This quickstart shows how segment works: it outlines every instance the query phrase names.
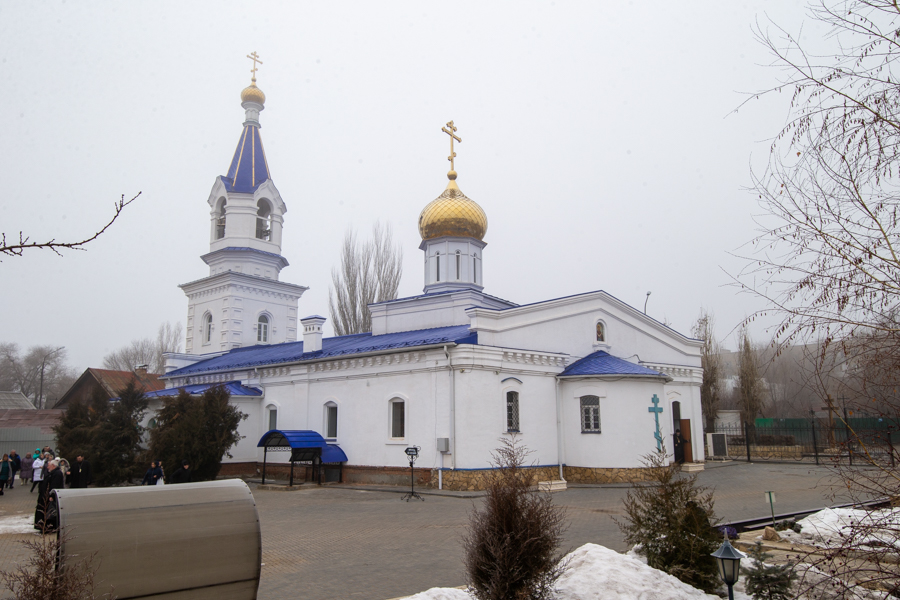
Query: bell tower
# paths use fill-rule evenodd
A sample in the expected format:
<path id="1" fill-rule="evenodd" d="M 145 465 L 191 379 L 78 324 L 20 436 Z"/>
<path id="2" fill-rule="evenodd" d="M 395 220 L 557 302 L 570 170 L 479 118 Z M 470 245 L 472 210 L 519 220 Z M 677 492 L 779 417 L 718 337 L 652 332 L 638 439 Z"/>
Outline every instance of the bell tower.
<path id="1" fill-rule="evenodd" d="M 306 287 L 279 281 L 280 271 L 290 263 L 281 254 L 282 229 L 287 208 L 271 177 L 260 133 L 260 114 L 265 108 L 266 96 L 256 84 L 257 65 L 262 63 L 255 51 L 249 57 L 253 62 L 251 84 L 241 92 L 241 104 L 245 112 L 243 129 L 226 175 L 217 177 L 207 200 L 210 207 L 210 251 L 200 258 L 209 266 L 209 276 L 180 286 L 189 299 L 186 342 L 186 352 L 196 354 L 225 351 L 241 346 L 297 341 L 297 304 Z"/>

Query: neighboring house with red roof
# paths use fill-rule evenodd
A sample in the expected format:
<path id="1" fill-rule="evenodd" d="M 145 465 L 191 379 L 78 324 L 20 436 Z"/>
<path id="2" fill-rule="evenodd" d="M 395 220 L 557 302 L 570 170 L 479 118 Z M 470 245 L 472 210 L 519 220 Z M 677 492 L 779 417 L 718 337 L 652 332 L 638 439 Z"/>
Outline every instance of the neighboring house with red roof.
<path id="1" fill-rule="evenodd" d="M 134 381 L 139 389 L 145 392 L 155 391 L 166 388 L 164 382 L 159 380 L 159 375 L 146 372 L 146 369 L 139 368 L 132 371 L 120 371 L 92 368 L 88 368 L 62 396 L 53 408 L 65 409 L 71 401 L 79 401 L 90 402 L 94 395 L 98 393 L 109 399 L 118 397 L 119 391 L 125 388 L 130 382 Z"/>

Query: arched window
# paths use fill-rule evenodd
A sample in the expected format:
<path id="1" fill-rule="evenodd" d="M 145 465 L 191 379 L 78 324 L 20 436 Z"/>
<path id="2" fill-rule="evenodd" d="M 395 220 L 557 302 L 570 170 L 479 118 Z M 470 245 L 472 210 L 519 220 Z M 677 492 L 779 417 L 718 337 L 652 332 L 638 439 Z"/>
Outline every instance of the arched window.
<path id="1" fill-rule="evenodd" d="M 581 421 L 582 433 L 601 433 L 600 424 L 599 397 L 592 395 L 580 396 L 581 414 Z"/>
<path id="2" fill-rule="evenodd" d="M 157 428 L 158 424 L 157 419 L 155 418 L 151 418 L 148 423 L 148 429 L 153 429 Z"/>
<path id="3" fill-rule="evenodd" d="M 438 252 L 437 251 L 435 255 L 436 259 L 436 281 L 440 282 L 440 253 Z"/>
<path id="4" fill-rule="evenodd" d="M 337 438 L 338 424 L 338 407 L 334 402 L 330 402 L 325 405 L 325 437 L 328 438 L 333 439 Z"/>
<path id="5" fill-rule="evenodd" d="M 606 342 L 605 327 L 602 321 L 598 321 L 596 324 L 596 342 Z"/>
<path id="6" fill-rule="evenodd" d="M 405 402 L 399 399 L 395 399 L 390 402 L 390 437 L 393 439 L 400 439 L 405 438 Z"/>
<path id="7" fill-rule="evenodd" d="M 472 281 L 477 284 L 477 254 L 473 254 L 473 272 Z"/>
<path id="8" fill-rule="evenodd" d="M 506 395 L 507 430 L 507 432 L 514 433 L 520 431 L 519 424 L 519 393 L 516 391 L 509 391 Z"/>
<path id="9" fill-rule="evenodd" d="M 266 200 L 262 199 L 258 201 L 258 206 L 256 228 L 256 238 L 268 241 L 271 239 L 271 210 L 269 204 Z"/>
<path id="10" fill-rule="evenodd" d="M 204 316 L 203 331 L 203 337 L 204 343 L 210 343 L 212 335 L 212 315 L 208 313 Z"/>
<path id="11" fill-rule="evenodd" d="M 269 430 L 273 430 L 277 429 L 278 413 L 277 408 L 273 406 L 269 409 L 268 414 L 268 420 Z"/>
<path id="12" fill-rule="evenodd" d="M 216 228 L 215 239 L 221 239 L 225 237 L 226 219 L 226 198 L 221 198 L 217 207 L 216 214 Z"/>
<path id="13" fill-rule="evenodd" d="M 265 315 L 260 315 L 258 319 L 257 330 L 257 341 L 262 343 L 268 342 L 269 322 L 269 318 Z"/>
<path id="14" fill-rule="evenodd" d="M 458 280 L 460 279 L 461 265 L 461 254 L 459 250 L 457 250 L 456 253 L 456 279 Z"/>

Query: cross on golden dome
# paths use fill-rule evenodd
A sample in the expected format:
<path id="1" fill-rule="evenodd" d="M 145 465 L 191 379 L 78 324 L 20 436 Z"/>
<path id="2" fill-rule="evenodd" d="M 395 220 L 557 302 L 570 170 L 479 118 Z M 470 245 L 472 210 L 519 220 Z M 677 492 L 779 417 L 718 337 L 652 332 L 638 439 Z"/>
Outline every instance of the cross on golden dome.
<path id="1" fill-rule="evenodd" d="M 442 130 L 442 131 L 450 136 L 451 153 L 448 159 L 451 163 L 451 171 L 455 176 L 454 159 L 456 155 L 453 144 L 454 140 L 461 143 L 461 138 L 456 135 L 457 127 L 454 126 L 454 123 L 451 119 Z M 454 177 L 450 179 L 456 179 Z"/>
<path id="2" fill-rule="evenodd" d="M 257 64 L 263 64 L 263 61 L 260 60 L 258 55 L 256 51 L 254 51 L 250 54 L 246 56 L 253 61 L 253 68 L 251 69 L 252 77 L 252 81 L 254 82 L 256 81 L 255 74 L 258 69 Z"/>

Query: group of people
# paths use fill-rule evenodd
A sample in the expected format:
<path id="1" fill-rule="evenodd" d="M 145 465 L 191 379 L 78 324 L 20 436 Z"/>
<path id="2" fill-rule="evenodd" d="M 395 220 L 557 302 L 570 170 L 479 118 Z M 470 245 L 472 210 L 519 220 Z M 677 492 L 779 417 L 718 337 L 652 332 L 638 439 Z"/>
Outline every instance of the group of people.
<path id="1" fill-rule="evenodd" d="M 156 460 L 150 462 L 150 467 L 147 471 L 142 481 L 142 485 L 165 485 L 166 481 L 162 463 L 161 461 Z M 189 483 L 191 480 L 191 471 L 189 461 L 182 459 L 181 465 L 173 474 L 169 483 Z"/>
<path id="2" fill-rule="evenodd" d="M 34 521 L 35 529 L 47 533 L 55 531 L 58 526 L 58 509 L 53 491 L 67 488 L 87 488 L 92 482 L 91 466 L 82 455 L 77 456 L 73 464 L 62 458 L 57 458 L 52 448 L 45 446 L 23 456 L 12 450 L 0 458 L 0 496 L 4 495 L 4 488 L 14 489 L 16 476 L 18 473 L 22 485 L 32 482 L 31 491 L 38 487 L 38 495 Z M 166 480 L 161 461 L 153 461 L 143 479 L 142 485 L 164 485 Z M 191 479 L 191 470 L 189 461 L 183 460 L 180 467 L 173 474 L 169 483 L 189 483 Z"/>

